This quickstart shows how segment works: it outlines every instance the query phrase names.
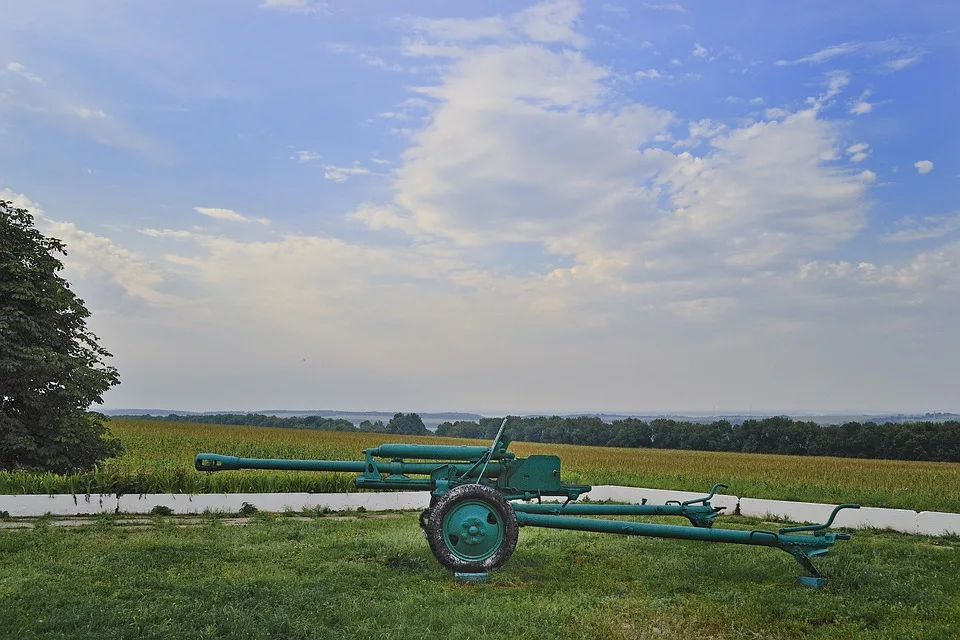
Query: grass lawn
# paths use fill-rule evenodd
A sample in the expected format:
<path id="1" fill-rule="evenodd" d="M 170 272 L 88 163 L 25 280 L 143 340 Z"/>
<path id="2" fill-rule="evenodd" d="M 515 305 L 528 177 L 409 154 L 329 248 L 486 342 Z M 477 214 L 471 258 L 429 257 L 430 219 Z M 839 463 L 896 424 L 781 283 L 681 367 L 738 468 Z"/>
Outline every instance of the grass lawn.
<path id="1" fill-rule="evenodd" d="M 523 528 L 516 553 L 485 585 L 459 585 L 433 560 L 414 513 L 383 517 L 294 519 L 259 515 L 247 526 L 229 526 L 213 517 L 194 527 L 179 527 L 177 518 L 157 518 L 153 526 L 138 528 L 118 524 L 114 518 L 100 518 L 78 528 L 57 528 L 42 520 L 35 530 L 0 531 L 0 637 L 7 638 L 484 638 L 896 638 L 957 639 L 960 626 L 960 538 L 935 539 L 880 532 L 855 532 L 853 540 L 839 544 L 818 564 L 831 579 L 820 592 L 798 587 L 799 565 L 786 553 L 766 548 Z M 775 529 L 778 525 L 730 516 L 719 526 Z"/>

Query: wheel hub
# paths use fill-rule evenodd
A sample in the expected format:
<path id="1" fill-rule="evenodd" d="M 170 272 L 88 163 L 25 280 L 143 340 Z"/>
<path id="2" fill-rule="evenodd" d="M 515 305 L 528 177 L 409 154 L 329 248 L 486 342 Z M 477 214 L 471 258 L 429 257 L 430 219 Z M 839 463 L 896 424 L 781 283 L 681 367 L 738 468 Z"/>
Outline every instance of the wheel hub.
<path id="1" fill-rule="evenodd" d="M 482 560 L 494 554 L 503 542 L 503 529 L 495 512 L 487 505 L 480 501 L 465 501 L 454 508 L 447 514 L 443 524 L 443 534 L 444 542 L 450 551 L 464 560 Z"/>

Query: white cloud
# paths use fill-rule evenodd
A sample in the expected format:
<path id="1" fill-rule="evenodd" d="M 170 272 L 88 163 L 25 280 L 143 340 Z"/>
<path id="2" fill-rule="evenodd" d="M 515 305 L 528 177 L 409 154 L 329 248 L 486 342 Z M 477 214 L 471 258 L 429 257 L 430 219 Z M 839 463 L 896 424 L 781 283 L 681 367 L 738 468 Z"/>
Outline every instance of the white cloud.
<path id="1" fill-rule="evenodd" d="M 41 207 L 26 196 L 5 188 L 0 193 L 0 199 L 13 202 L 13 206 L 27 209 L 34 217 L 36 228 L 46 236 L 58 238 L 66 245 L 67 255 L 60 257 L 66 268 L 68 280 L 79 279 L 85 280 L 90 289 L 106 287 L 116 288 L 125 295 L 152 305 L 166 306 L 176 304 L 180 298 L 161 291 L 165 281 L 162 271 L 151 265 L 144 256 L 120 246 L 108 238 L 81 229 L 71 222 L 51 219 Z"/>
<path id="2" fill-rule="evenodd" d="M 550 0 L 533 6 L 515 15 L 514 22 L 524 35 L 536 42 L 569 44 L 576 47 L 581 47 L 586 44 L 586 40 L 583 36 L 576 32 L 575 28 L 579 20 L 580 6 L 576 0 Z"/>
<path id="3" fill-rule="evenodd" d="M 27 80 L 30 84 L 8 92 L 0 91 L 0 109 L 5 111 L 9 107 L 16 109 L 23 118 L 33 121 L 35 125 L 55 131 L 59 129 L 82 135 L 100 145 L 136 151 L 150 160 L 162 163 L 168 162 L 172 155 L 168 145 L 143 134 L 126 122 L 101 108 L 90 106 L 88 90 L 82 92 L 71 88 L 71 78 L 60 78 L 57 82 L 49 83 L 30 71 L 21 62 L 7 62 L 0 73 L 14 74 Z M 0 32 L 0 41 L 4 37 Z"/>
<path id="4" fill-rule="evenodd" d="M 401 213 L 396 207 L 389 205 L 375 205 L 366 202 L 347 215 L 348 219 L 360 222 L 372 230 L 395 229 L 402 231 L 412 237 L 421 236 L 420 231 L 412 218 Z"/>
<path id="5" fill-rule="evenodd" d="M 948 244 L 891 264 L 854 255 L 870 243 L 848 242 L 866 228 L 875 173 L 849 161 L 870 148 L 851 141 L 849 123 L 817 107 L 842 92 L 850 76 L 828 76 L 818 96 L 804 106 L 785 98 L 765 116 L 721 120 L 676 115 L 622 90 L 623 77 L 579 50 L 576 23 L 560 11 L 561 20 L 502 15 L 507 33 L 474 38 L 484 25 L 446 25 L 446 35 L 424 32 L 421 51 L 457 51 L 435 62 L 436 74 L 413 89 L 425 117 L 411 118 L 391 179 L 392 194 L 354 208 L 317 234 L 268 235 L 247 241 L 215 236 L 201 229 L 142 229 L 135 239 L 162 257 L 163 271 L 153 267 L 120 291 L 175 291 L 190 307 L 136 316 L 143 328 L 126 334 L 111 324 L 111 336 L 123 335 L 128 355 L 126 389 L 143 388 L 150 404 L 172 398 L 182 408 L 302 406 L 306 397 L 319 404 L 358 405 L 415 410 L 425 406 L 581 409 L 586 406 L 640 409 L 718 397 L 741 407 L 761 396 L 772 405 L 867 403 L 897 397 L 899 387 L 921 388 L 951 380 L 942 370 L 930 375 L 928 356 L 957 352 L 957 338 L 944 331 L 901 361 L 895 352 L 903 335 L 927 336 L 935 321 L 957 317 L 929 305 L 957 305 L 960 248 Z M 367 170 L 359 165 L 340 167 L 290 149 L 286 152 L 343 179 Z M 225 221 L 249 222 L 252 217 L 226 208 L 197 211 Z M 909 331 L 883 334 L 885 323 L 908 316 Z M 164 329 L 175 315 L 190 325 L 179 332 Z M 696 146 L 672 146 L 686 128 Z M 843 260 L 817 263 L 816 256 L 843 252 Z M 329 236 L 340 225 L 349 226 L 349 240 Z M 209 376 L 210 361 L 218 362 L 221 382 Z M 941 229 L 943 220 L 908 227 Z M 771 376 L 769 362 L 790 363 Z M 868 385 L 842 384 L 872 374 Z"/>
<path id="6" fill-rule="evenodd" d="M 692 54 L 695 57 L 706 58 L 709 54 L 708 49 L 702 46 L 699 42 L 694 42 L 694 48 Z"/>
<path id="7" fill-rule="evenodd" d="M 293 13 L 306 14 L 318 13 L 326 11 L 327 5 L 323 2 L 318 2 L 315 0 L 264 0 L 260 6 L 263 9 L 284 11 Z"/>
<path id="8" fill-rule="evenodd" d="M 819 110 L 833 98 L 841 93 L 844 88 L 850 84 L 850 75 L 847 71 L 833 70 L 824 74 L 827 84 L 827 88 L 825 92 L 819 96 L 815 97 L 809 97 L 807 100 L 814 108 Z"/>
<path id="9" fill-rule="evenodd" d="M 915 162 L 913 166 L 917 169 L 919 174 L 926 174 L 930 172 L 934 169 L 934 163 L 928 160 L 922 160 Z"/>
<path id="10" fill-rule="evenodd" d="M 322 165 L 325 171 L 324 176 L 325 179 L 338 183 L 346 182 L 350 177 L 358 175 L 365 175 L 370 173 L 369 169 L 363 167 L 356 164 L 349 167 L 342 167 L 334 165 Z"/>
<path id="11" fill-rule="evenodd" d="M 684 7 L 674 2 L 665 2 L 667 3 L 657 4 L 644 3 L 644 7 L 654 10 L 683 13 L 689 12 Z"/>
<path id="12" fill-rule="evenodd" d="M 867 171 L 856 175 L 828 165 L 840 151 L 838 130 L 818 117 L 816 109 L 797 112 L 782 109 L 777 120 L 729 130 L 726 124 L 707 120 L 690 124 L 691 138 L 710 140 L 702 155 L 672 154 L 658 147 L 674 118 L 668 113 L 636 103 L 606 104 L 609 71 L 576 54 L 523 45 L 473 48 L 445 69 L 440 85 L 419 90 L 439 101 L 424 128 L 414 132 L 396 175 L 397 196 L 390 214 L 378 213 L 380 227 L 411 228 L 462 247 L 537 242 L 549 255 L 569 257 L 574 266 L 551 270 L 544 282 L 563 286 L 550 296 L 550 305 L 581 305 L 569 296 L 584 295 L 594 301 L 613 291 L 704 298 L 710 285 L 689 284 L 666 295 L 657 283 L 698 274 L 709 281 L 740 270 L 779 268 L 803 252 L 827 249 L 855 235 L 865 224 L 866 205 L 862 197 L 870 182 Z M 834 96 L 850 80 L 846 74 L 831 74 L 824 99 Z M 588 282 L 594 289 L 588 294 L 580 289 Z M 394 216 L 403 211 L 402 225 Z"/>
<path id="13" fill-rule="evenodd" d="M 367 65 L 389 71 L 399 72 L 407 70 L 403 66 L 397 63 L 389 63 L 378 56 L 374 56 L 366 53 L 359 53 L 358 58 Z"/>
<path id="14" fill-rule="evenodd" d="M 879 41 L 847 42 L 826 47 L 812 54 L 791 61 L 782 59 L 775 62 L 776 66 L 784 66 L 800 64 L 821 64 L 835 58 L 854 54 L 869 58 L 881 56 L 895 56 L 883 62 L 880 70 L 886 72 L 896 72 L 913 65 L 920 61 L 927 52 L 914 46 L 907 45 L 895 38 Z"/>
<path id="15" fill-rule="evenodd" d="M 313 161 L 321 159 L 323 156 L 317 152 L 306 150 L 298 150 L 289 158 L 299 163 L 309 163 Z"/>
<path id="16" fill-rule="evenodd" d="M 916 52 L 904 56 L 889 60 L 884 63 L 884 68 L 889 71 L 892 72 L 900 71 L 916 64 L 922 59 L 924 53 Z"/>
<path id="17" fill-rule="evenodd" d="M 71 109 L 74 114 L 83 119 L 102 119 L 107 118 L 107 114 L 103 110 L 97 109 L 93 109 L 83 106 L 78 106 Z"/>
<path id="18" fill-rule="evenodd" d="M 912 218 L 905 218 L 899 221 L 900 230 L 886 234 L 882 239 L 886 242 L 905 242 L 928 239 L 938 238 L 960 229 L 960 212 L 949 215 L 939 216 L 928 216 L 918 220 Z"/>
<path id="19" fill-rule="evenodd" d="M 61 239 L 67 245 L 68 257 L 64 260 L 72 272 L 82 278 L 100 277 L 106 279 L 123 290 L 130 297 L 141 299 L 153 305 L 172 305 L 180 301 L 178 297 L 160 291 L 165 282 L 163 272 L 153 266 L 141 255 L 119 246 L 108 238 L 80 229 L 70 222 L 51 222 L 44 229 L 45 233 Z"/>
<path id="20" fill-rule="evenodd" d="M 661 79 L 665 76 L 655 69 L 649 69 L 644 71 L 643 70 L 635 72 L 635 76 L 642 79 Z"/>
<path id="21" fill-rule="evenodd" d="M 452 18 L 436 19 L 420 18 L 407 21 L 407 24 L 415 30 L 424 32 L 436 38 L 446 41 L 460 41 L 467 42 L 485 39 L 499 39 L 508 37 L 510 33 L 510 26 L 508 22 L 499 16 L 479 19 Z"/>
<path id="22" fill-rule="evenodd" d="M 27 71 L 25 67 L 21 63 L 15 62 L 9 62 L 6 66 L 7 71 L 17 74 L 21 76 L 29 81 L 37 83 L 41 83 L 44 81 L 40 77 Z"/>
<path id="23" fill-rule="evenodd" d="M 823 63 L 836 57 L 846 55 L 860 51 L 864 48 L 864 43 L 848 42 L 840 44 L 829 46 L 814 53 L 800 58 L 793 61 L 779 60 L 776 62 L 776 66 L 782 66 L 805 63 L 814 64 Z"/>
<path id="24" fill-rule="evenodd" d="M 194 210 L 205 216 L 227 221 L 247 223 L 248 222 L 256 222 L 260 224 L 266 225 L 270 224 L 270 220 L 266 218 L 257 218 L 243 215 L 231 209 L 199 207 L 194 207 Z"/>
<path id="25" fill-rule="evenodd" d="M 866 159 L 870 154 L 869 149 L 870 145 L 866 143 L 858 143 L 848 147 L 846 150 L 847 155 L 849 155 L 851 161 L 856 163 Z"/>
<path id="26" fill-rule="evenodd" d="M 693 146 L 705 140 L 709 140 L 718 136 L 727 130 L 727 125 L 722 122 L 718 122 L 711 119 L 702 119 L 701 121 L 688 122 L 689 136 L 686 140 L 680 140 L 675 143 L 673 147 L 680 147 Z"/>
<path id="27" fill-rule="evenodd" d="M 747 99 L 732 95 L 727 97 L 723 100 L 728 104 L 748 104 L 752 106 L 762 106 L 765 102 L 764 97 L 755 97 Z"/>
<path id="28" fill-rule="evenodd" d="M 422 18 L 402 21 L 414 29 L 446 42 L 470 42 L 487 39 L 500 40 L 515 40 L 521 37 L 535 42 L 567 44 L 581 48 L 587 40 L 575 30 L 580 11 L 579 3 L 573 0 L 552 0 L 534 5 L 507 18 L 499 16 L 475 19 L 457 18 L 432 19 Z M 459 49 L 450 51 L 459 54 Z"/>
<path id="29" fill-rule="evenodd" d="M 849 112 L 854 115 L 862 115 L 869 113 L 873 110 L 874 105 L 866 100 L 872 94 L 872 90 L 866 89 L 861 95 L 850 107 Z"/>

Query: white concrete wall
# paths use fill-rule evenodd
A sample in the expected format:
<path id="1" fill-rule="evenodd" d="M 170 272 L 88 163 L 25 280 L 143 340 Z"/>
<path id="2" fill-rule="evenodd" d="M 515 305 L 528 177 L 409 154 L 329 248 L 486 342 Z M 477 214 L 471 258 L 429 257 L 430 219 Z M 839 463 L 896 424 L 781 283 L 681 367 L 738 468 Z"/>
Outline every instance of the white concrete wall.
<path id="1" fill-rule="evenodd" d="M 301 511 L 305 508 L 327 508 L 333 511 L 355 510 L 361 506 L 370 511 L 397 510 L 421 510 L 429 506 L 430 494 L 424 491 L 399 492 L 326 493 L 164 494 L 129 495 L 97 494 L 89 496 L 79 495 L 0 495 L 0 511 L 7 511 L 12 517 L 37 517 L 45 515 L 69 516 L 117 513 L 147 514 L 156 506 L 167 506 L 176 514 L 197 514 L 207 512 L 237 513 L 245 501 L 260 510 L 270 512 Z M 838 527 L 891 529 L 903 533 L 937 536 L 942 535 L 960 535 L 960 514 L 864 507 L 857 510 L 848 509 L 840 512 L 833 524 Z M 826 504 L 758 499 L 717 494 L 712 501 L 712 505 L 726 507 L 720 515 L 734 514 L 739 509 L 740 515 L 758 517 L 775 516 L 799 523 L 823 523 L 836 505 Z M 584 496 L 593 501 L 613 500 L 618 502 L 641 503 L 645 497 L 650 504 L 662 504 L 671 500 L 683 501 L 704 497 L 705 493 L 604 485 L 597 485 Z M 558 501 L 557 497 L 545 501 Z"/>
<path id="2" fill-rule="evenodd" d="M 943 535 L 960 535 L 960 514 L 933 512 L 920 512 L 917 516 L 917 533 L 924 535 L 938 536 Z"/>
<path id="3" fill-rule="evenodd" d="M 166 494 L 124 495 L 119 497 L 119 511 L 126 513 L 149 513 L 156 506 L 165 506 L 180 514 L 194 514 L 206 511 L 235 513 L 239 511 L 245 501 L 260 510 L 271 512 L 300 511 L 304 509 L 325 508 L 335 511 L 354 510 L 361 506 L 370 511 L 424 509 L 429 505 L 430 494 L 426 492 L 371 492 L 367 493 L 326 493 L 322 494 L 300 493 L 243 493 L 221 494 Z"/>
<path id="4" fill-rule="evenodd" d="M 747 498 L 741 498 L 739 505 L 741 515 L 761 518 L 769 516 L 781 517 L 797 523 L 824 523 L 837 505 L 831 504 L 770 500 Z M 890 529 L 906 533 L 917 533 L 917 512 L 910 510 L 863 507 L 859 509 L 846 509 L 838 513 L 833 526 L 852 528 L 870 528 Z"/>
<path id="5" fill-rule="evenodd" d="M 59 494 L 51 495 L 43 494 L 39 495 L 0 495 L 0 511 L 6 511 L 13 517 L 38 517 L 46 514 L 70 516 L 79 515 L 88 515 L 104 513 L 112 513 L 116 511 L 118 501 L 116 496 L 112 494 L 96 494 L 88 496 L 82 495 Z"/>

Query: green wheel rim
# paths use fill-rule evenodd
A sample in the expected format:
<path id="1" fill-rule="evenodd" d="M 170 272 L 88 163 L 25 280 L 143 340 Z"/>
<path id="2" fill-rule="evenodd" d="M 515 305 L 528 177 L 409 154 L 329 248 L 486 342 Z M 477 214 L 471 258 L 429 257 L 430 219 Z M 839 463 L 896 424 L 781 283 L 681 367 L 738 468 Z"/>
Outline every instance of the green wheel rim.
<path id="1" fill-rule="evenodd" d="M 447 513 L 442 522 L 442 535 L 444 544 L 452 554 L 464 561 L 482 561 L 494 555 L 503 543 L 504 534 L 503 525 L 497 513 L 486 502 L 478 500 L 468 500 L 458 504 Z"/>

